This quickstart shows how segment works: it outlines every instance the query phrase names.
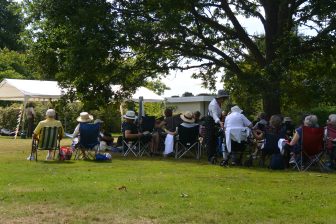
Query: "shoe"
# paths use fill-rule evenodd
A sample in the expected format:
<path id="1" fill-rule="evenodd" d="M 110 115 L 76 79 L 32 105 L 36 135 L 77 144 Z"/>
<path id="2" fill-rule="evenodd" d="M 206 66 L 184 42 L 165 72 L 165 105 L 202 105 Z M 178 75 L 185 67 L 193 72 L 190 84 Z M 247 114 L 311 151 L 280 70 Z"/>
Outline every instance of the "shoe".
<path id="1" fill-rule="evenodd" d="M 216 157 L 211 157 L 208 161 L 209 164 L 214 165 L 218 162 L 217 161 Z"/>
<path id="2" fill-rule="evenodd" d="M 27 158 L 27 160 L 31 160 L 29 161 L 34 160 L 35 160 L 35 159 L 34 155 L 29 155 Z"/>
<path id="3" fill-rule="evenodd" d="M 226 167 L 230 164 L 228 164 L 228 160 L 223 160 L 220 162 L 220 166 L 225 167 Z"/>
<path id="4" fill-rule="evenodd" d="M 296 162 L 296 160 L 294 156 L 292 156 L 289 161 L 289 164 L 295 164 Z"/>

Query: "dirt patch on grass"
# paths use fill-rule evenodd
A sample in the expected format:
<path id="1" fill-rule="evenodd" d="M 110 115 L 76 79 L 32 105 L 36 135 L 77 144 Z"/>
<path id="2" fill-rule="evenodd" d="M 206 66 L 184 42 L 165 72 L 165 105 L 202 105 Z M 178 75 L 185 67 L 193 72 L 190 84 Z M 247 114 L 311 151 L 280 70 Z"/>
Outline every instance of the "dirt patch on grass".
<path id="1" fill-rule="evenodd" d="M 140 217 L 136 218 L 130 217 L 126 217 L 121 214 L 116 213 L 102 210 L 97 212 L 97 209 L 88 210 L 84 210 L 71 208 L 58 208 L 50 204 L 38 205 L 21 206 L 17 204 L 15 205 L 13 204 L 9 206 L 0 206 L 0 224 L 28 224 L 45 223 L 49 224 L 82 223 L 94 223 L 92 224 L 100 223 L 131 224 L 135 223 L 140 224 L 154 224 L 159 223 L 155 220 L 152 220 L 145 217 Z"/>

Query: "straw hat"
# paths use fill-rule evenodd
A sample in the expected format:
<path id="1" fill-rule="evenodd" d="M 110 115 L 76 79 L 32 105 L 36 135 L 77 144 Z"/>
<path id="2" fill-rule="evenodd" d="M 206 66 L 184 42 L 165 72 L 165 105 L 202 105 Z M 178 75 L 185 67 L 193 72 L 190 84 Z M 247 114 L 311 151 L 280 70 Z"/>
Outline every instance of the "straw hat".
<path id="1" fill-rule="evenodd" d="M 79 118 L 78 116 L 77 121 L 82 123 L 91 122 L 93 121 L 93 116 L 91 115 L 87 112 L 81 112 Z"/>
<path id="2" fill-rule="evenodd" d="M 189 123 L 193 123 L 195 122 L 195 118 L 194 120 L 192 113 L 190 111 L 186 111 L 185 113 L 180 115 L 180 118 L 185 122 Z"/>

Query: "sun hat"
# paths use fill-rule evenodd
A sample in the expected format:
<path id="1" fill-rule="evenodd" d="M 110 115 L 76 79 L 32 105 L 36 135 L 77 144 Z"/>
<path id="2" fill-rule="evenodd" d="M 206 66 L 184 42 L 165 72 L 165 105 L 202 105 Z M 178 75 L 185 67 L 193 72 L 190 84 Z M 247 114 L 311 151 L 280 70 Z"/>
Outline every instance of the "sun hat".
<path id="1" fill-rule="evenodd" d="M 55 117 L 56 113 L 54 109 L 48 109 L 46 112 L 46 116 L 49 117 Z"/>
<path id="2" fill-rule="evenodd" d="M 131 111 L 127 111 L 125 115 L 123 117 L 127 119 L 136 119 L 137 117 L 135 114 L 135 112 L 130 110 Z"/>
<path id="3" fill-rule="evenodd" d="M 293 120 L 289 117 L 284 117 L 283 122 L 283 123 L 287 122 L 291 122 Z"/>
<path id="4" fill-rule="evenodd" d="M 218 92 L 215 98 L 228 98 L 229 96 L 229 95 L 225 90 L 221 89 L 222 90 L 218 90 Z"/>
<path id="5" fill-rule="evenodd" d="M 180 118 L 185 122 L 189 123 L 193 123 L 195 122 L 195 118 L 194 120 L 192 113 L 193 112 L 187 111 L 185 113 L 180 115 Z"/>
<path id="6" fill-rule="evenodd" d="M 89 122 L 93 121 L 93 116 L 91 115 L 87 112 L 81 112 L 79 117 L 77 119 L 78 122 L 83 122 L 81 123 Z"/>
<path id="7" fill-rule="evenodd" d="M 99 123 L 103 123 L 105 122 L 100 119 L 95 119 L 94 124 Z"/>
<path id="8" fill-rule="evenodd" d="M 236 105 L 236 106 L 231 107 L 231 112 L 236 112 L 241 113 L 244 111 L 240 109 L 239 106 Z"/>

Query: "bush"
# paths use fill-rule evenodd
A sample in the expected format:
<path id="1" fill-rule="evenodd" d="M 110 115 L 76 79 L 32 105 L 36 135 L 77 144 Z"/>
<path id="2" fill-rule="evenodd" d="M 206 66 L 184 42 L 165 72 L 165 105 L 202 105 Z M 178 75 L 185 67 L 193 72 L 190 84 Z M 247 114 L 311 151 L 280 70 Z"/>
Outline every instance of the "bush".
<path id="1" fill-rule="evenodd" d="M 0 127 L 12 130 L 15 130 L 17 125 L 17 121 L 21 110 L 22 108 L 22 104 L 15 103 L 10 106 L 6 107 L 0 107 Z"/>

